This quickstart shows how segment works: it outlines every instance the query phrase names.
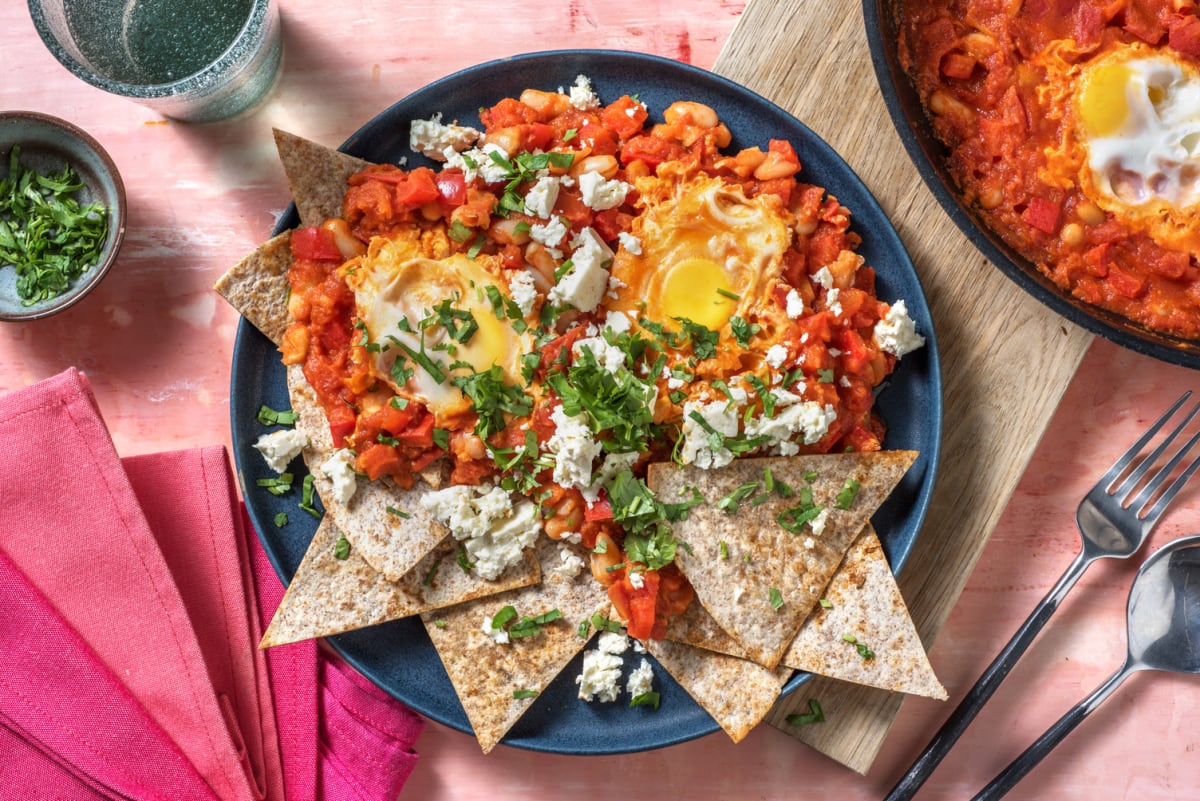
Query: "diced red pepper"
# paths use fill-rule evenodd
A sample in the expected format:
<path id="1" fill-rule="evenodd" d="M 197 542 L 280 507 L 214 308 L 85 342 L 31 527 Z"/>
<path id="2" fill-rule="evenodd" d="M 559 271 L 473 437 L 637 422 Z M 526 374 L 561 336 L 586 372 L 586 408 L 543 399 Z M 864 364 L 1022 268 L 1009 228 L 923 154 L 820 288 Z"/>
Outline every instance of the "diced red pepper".
<path id="1" fill-rule="evenodd" d="M 627 575 L 609 588 L 608 595 L 621 615 L 625 618 L 627 631 L 630 636 L 640 639 L 650 639 L 656 632 L 656 610 L 659 585 L 659 577 L 656 571 L 644 570 L 640 572 L 641 586 L 635 588 Z"/>
<path id="2" fill-rule="evenodd" d="M 1061 208 L 1059 204 L 1040 197 L 1033 197 L 1022 215 L 1022 219 L 1032 227 L 1047 234 L 1053 234 L 1057 232 L 1061 215 Z"/>
<path id="3" fill-rule="evenodd" d="M 433 445 L 434 416 L 430 414 L 424 414 L 421 418 L 415 421 L 404 430 L 394 434 L 395 439 L 402 445 L 413 447 L 428 448 Z"/>
<path id="4" fill-rule="evenodd" d="M 603 239 L 610 242 L 617 239 L 621 232 L 627 230 L 632 219 L 631 215 L 614 208 L 596 212 L 593 218 L 592 227 Z"/>
<path id="5" fill-rule="evenodd" d="M 614 515 L 610 502 L 606 496 L 601 496 L 592 504 L 586 507 L 584 516 L 586 521 L 601 521 L 613 519 Z"/>
<path id="6" fill-rule="evenodd" d="M 947 77 L 955 79 L 965 80 L 971 77 L 975 69 L 977 62 L 975 58 L 966 54 L 952 51 L 943 56 L 940 66 L 941 73 Z"/>
<path id="7" fill-rule="evenodd" d="M 465 177 L 460 171 L 444 171 L 437 174 L 436 183 L 438 199 L 442 206 L 448 208 L 453 208 L 463 205 L 467 198 L 467 193 Z"/>
<path id="8" fill-rule="evenodd" d="M 399 470 L 401 463 L 400 457 L 395 447 L 378 443 L 372 443 L 365 447 L 355 460 L 355 468 L 364 473 L 372 480 L 391 474 Z"/>
<path id="9" fill-rule="evenodd" d="M 339 403 L 327 410 L 327 416 L 334 445 L 339 448 L 344 447 L 346 438 L 354 432 L 356 424 L 356 414 L 349 406 Z"/>
<path id="10" fill-rule="evenodd" d="M 344 259 L 331 232 L 323 227 L 315 226 L 294 229 L 289 237 L 293 258 L 301 260 L 342 262 Z"/>
<path id="11" fill-rule="evenodd" d="M 1195 58 L 1200 58 L 1200 19 L 1194 15 L 1182 15 L 1174 16 L 1168 21 L 1168 45 L 1181 54 Z"/>
<path id="12" fill-rule="evenodd" d="M 416 208 L 439 199 L 439 191 L 434 172 L 430 168 L 419 167 L 408 173 L 406 180 L 397 183 L 394 192 L 396 203 L 402 206 L 410 208 Z"/>
<path id="13" fill-rule="evenodd" d="M 1127 298 L 1132 299 L 1136 298 L 1144 292 L 1146 287 L 1146 282 L 1144 278 L 1131 275 L 1115 267 L 1110 267 L 1106 280 L 1118 293 Z"/>
<path id="14" fill-rule="evenodd" d="M 643 128 L 648 116 L 645 106 L 626 95 L 610 104 L 601 111 L 601 120 L 604 126 L 616 133 L 622 141 L 635 135 Z"/>

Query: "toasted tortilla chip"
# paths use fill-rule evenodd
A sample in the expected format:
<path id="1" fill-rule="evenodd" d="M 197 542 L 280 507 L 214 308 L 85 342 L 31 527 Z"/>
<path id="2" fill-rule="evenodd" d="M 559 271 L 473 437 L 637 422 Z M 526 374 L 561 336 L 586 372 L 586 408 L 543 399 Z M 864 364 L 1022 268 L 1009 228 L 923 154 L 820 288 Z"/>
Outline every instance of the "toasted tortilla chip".
<path id="1" fill-rule="evenodd" d="M 934 673 L 873 527 L 869 525 L 853 545 L 823 596 L 828 605 L 820 604 L 807 621 L 783 658 L 783 663 L 794 668 L 855 683 L 943 700 L 949 696 Z M 858 652 L 857 643 L 873 653 L 867 660 Z"/>
<path id="2" fill-rule="evenodd" d="M 409 489 L 399 488 L 389 480 L 372 481 L 360 476 L 356 477 L 357 487 L 349 503 L 341 503 L 323 466 L 335 450 L 325 414 L 299 366 L 293 365 L 286 370 L 292 410 L 299 415 L 295 427 L 309 437 L 309 445 L 302 451 L 305 461 L 314 477 L 314 486 L 325 508 L 326 514 L 366 562 L 390 581 L 399 581 L 446 538 L 451 532 L 421 506 L 419 501 L 427 488 L 419 486 Z"/>
<path id="3" fill-rule="evenodd" d="M 578 624 L 599 612 L 606 614 L 611 605 L 603 588 L 596 583 L 585 566 L 574 578 L 556 572 L 555 567 L 562 563 L 561 548 L 567 548 L 586 562 L 587 554 L 581 547 L 540 537 L 536 548 L 543 576 L 543 583 L 421 615 L 484 754 L 489 752 L 536 700 L 536 696 L 515 698 L 513 694 L 540 693 L 587 643 L 577 632 Z M 482 627 L 505 605 L 511 605 L 520 617 L 532 617 L 557 609 L 562 618 L 544 625 L 540 633 L 503 644 L 495 643 Z"/>
<path id="4" fill-rule="evenodd" d="M 691 509 L 686 520 L 674 525 L 675 535 L 689 546 L 678 550 L 675 560 L 694 588 L 697 598 L 720 626 L 744 648 L 748 658 L 769 669 L 776 667 L 856 537 L 914 460 L 917 453 L 909 450 L 736 460 L 725 468 L 711 471 L 659 462 L 650 466 L 647 483 L 663 502 L 682 502 L 696 487 L 710 502 Z M 757 504 L 744 499 L 735 515 L 719 509 L 717 502 L 745 484 L 763 481 L 766 471 L 793 491 L 790 497 L 759 489 Z M 812 502 L 823 511 L 823 526 L 805 525 L 797 534 L 779 524 L 779 515 L 798 506 L 806 489 L 811 489 Z M 860 486 L 848 509 L 838 508 L 837 497 L 851 480 Z"/>
<path id="5" fill-rule="evenodd" d="M 785 666 L 849 682 L 944 700 L 947 696 L 930 665 L 874 529 L 869 524 L 852 545 L 829 584 L 819 605 L 805 622 L 780 662 Z M 685 613 L 669 622 L 666 638 L 737 657 L 745 657 L 745 651 L 724 631 L 700 604 L 692 604 Z M 872 659 L 863 659 L 855 645 L 860 642 L 874 653 Z M 843 635 L 854 636 L 856 643 L 848 642 Z"/>
<path id="6" fill-rule="evenodd" d="M 540 580 L 540 571 L 533 551 L 528 552 L 526 562 L 508 569 L 495 581 L 487 581 L 475 573 L 462 571 L 456 564 L 457 543 L 451 536 L 398 582 L 391 582 L 373 568 L 352 547 L 346 559 L 336 558 L 335 552 L 341 533 L 330 521 L 322 520 L 309 547 L 263 637 L 259 647 L 265 648 L 318 637 L 324 637 L 374 625 L 533 584 Z"/>
<path id="7" fill-rule="evenodd" d="M 278 152 L 302 226 L 316 226 L 333 217 L 341 217 L 343 210 L 343 201 L 349 177 L 371 165 L 369 162 L 278 129 L 274 129 L 274 137 Z"/>
<path id="8" fill-rule="evenodd" d="M 289 233 L 285 232 L 270 239 L 219 278 L 214 287 L 215 291 L 223 297 L 244 317 L 275 344 L 279 345 L 288 326 L 287 298 L 289 289 L 287 274 L 292 261 Z"/>
<path id="9" fill-rule="evenodd" d="M 650 640 L 645 643 L 647 649 L 676 681 L 703 708 L 707 711 L 735 742 L 742 740 L 769 712 L 792 672 L 791 668 L 781 667 L 770 670 L 750 661 L 680 643 L 663 640 Z"/>

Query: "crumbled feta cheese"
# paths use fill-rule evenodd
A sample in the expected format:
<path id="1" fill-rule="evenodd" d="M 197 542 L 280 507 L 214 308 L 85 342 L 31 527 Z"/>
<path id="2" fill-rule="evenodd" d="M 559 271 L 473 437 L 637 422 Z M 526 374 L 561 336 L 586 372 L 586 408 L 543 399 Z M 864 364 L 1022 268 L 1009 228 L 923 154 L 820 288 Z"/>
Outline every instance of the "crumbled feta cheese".
<path id="1" fill-rule="evenodd" d="M 923 346 L 925 338 L 916 332 L 914 321 L 908 316 L 905 301 L 899 299 L 875 327 L 874 334 L 879 347 L 899 358 Z"/>
<path id="2" fill-rule="evenodd" d="M 441 123 L 442 114 L 438 113 L 427 120 L 413 120 L 410 125 L 410 149 L 436 161 L 446 161 L 446 149 L 458 152 L 471 148 L 482 134 L 472 127 Z"/>
<path id="3" fill-rule="evenodd" d="M 842 316 L 843 309 L 839 299 L 840 290 L 836 288 L 828 290 L 825 300 L 825 306 L 826 310 L 836 317 Z"/>
<path id="4" fill-rule="evenodd" d="M 814 444 L 827 434 L 830 426 L 836 418 L 836 412 L 832 406 L 809 401 L 789 406 L 777 412 L 774 417 L 756 416 L 746 422 L 745 431 L 747 437 L 767 436 L 772 443 L 779 443 L 781 447 L 796 434 L 803 434 L 803 443 L 809 445 Z"/>
<path id="5" fill-rule="evenodd" d="M 779 344 L 774 344 L 765 353 L 764 358 L 767 364 L 776 369 L 780 369 L 786 361 L 788 357 L 788 351 L 786 347 Z"/>
<path id="6" fill-rule="evenodd" d="M 814 519 L 810 521 L 810 527 L 813 533 L 817 536 L 822 536 L 828 519 L 829 513 L 829 508 L 824 508 Z M 813 547 L 806 544 L 806 547 Z M 812 541 L 810 537 L 809 541 Z"/>
<path id="7" fill-rule="evenodd" d="M 786 312 L 789 317 L 793 319 L 801 317 L 805 311 L 804 301 L 795 289 L 791 289 L 786 297 Z"/>
<path id="8" fill-rule="evenodd" d="M 631 585 L 635 589 L 642 589 L 644 585 L 644 577 L 641 571 L 632 571 L 627 574 Z"/>
<path id="9" fill-rule="evenodd" d="M 557 249 L 569 232 L 569 228 L 562 218 L 551 218 L 547 223 L 536 223 L 531 226 L 529 233 L 531 239 L 548 248 L 556 259 L 561 257 L 561 251 Z"/>
<path id="10" fill-rule="evenodd" d="M 745 588 L 739 585 L 733 586 L 732 599 L 735 604 L 738 603 L 743 596 L 745 592 Z"/>
<path id="11" fill-rule="evenodd" d="M 685 437 L 680 459 L 683 464 L 694 464 L 703 469 L 719 468 L 728 465 L 733 459 L 733 454 L 729 449 L 715 443 L 708 430 L 690 416 L 694 411 L 718 434 L 727 437 L 737 436 L 739 416 L 735 411 L 727 409 L 727 404 L 721 400 L 708 403 L 689 401 L 684 404 L 681 434 Z"/>
<path id="12" fill-rule="evenodd" d="M 481 148 L 474 148 L 460 153 L 451 147 L 446 148 L 442 153 L 448 167 L 461 169 L 468 182 L 478 176 L 486 183 L 491 184 L 500 183 L 506 180 L 509 173 L 509 168 L 494 161 L 490 154 L 495 153 L 502 161 L 509 162 L 509 155 L 501 146 L 489 142 Z"/>
<path id="13" fill-rule="evenodd" d="M 581 174 L 578 178 L 578 183 L 582 199 L 585 205 L 594 210 L 599 211 L 615 208 L 623 203 L 629 191 L 632 187 L 628 184 L 616 179 L 608 180 L 598 173 L 591 172 Z"/>
<path id="14" fill-rule="evenodd" d="M 475 564 L 475 571 L 482 577 L 489 580 L 497 578 L 506 568 L 520 560 L 524 549 L 533 544 L 542 530 L 537 505 L 527 500 L 514 505 L 508 494 L 501 487 L 454 485 L 444 489 L 425 493 L 420 500 L 421 505 L 449 529 L 455 538 L 463 543 L 469 559 Z"/>
<path id="15" fill-rule="evenodd" d="M 280 429 L 269 434 L 262 434 L 253 445 L 262 455 L 268 466 L 276 473 L 283 473 L 289 464 L 302 450 L 308 443 L 308 437 L 296 429 Z"/>
<path id="16" fill-rule="evenodd" d="M 814 549 L 816 544 L 814 539 L 811 537 L 806 537 L 803 543 L 804 547 L 809 550 Z M 821 515 L 825 515 L 828 510 L 822 510 Z"/>
<path id="17" fill-rule="evenodd" d="M 628 232 L 622 231 L 618 236 L 619 245 L 625 249 L 629 253 L 633 255 L 641 255 L 643 251 L 641 240 L 636 236 Z"/>
<path id="18" fill-rule="evenodd" d="M 493 628 L 493 616 L 485 614 L 482 621 L 481 630 L 490 639 L 493 644 L 502 645 L 509 644 L 510 640 L 509 633 L 503 628 Z"/>
<path id="19" fill-rule="evenodd" d="M 628 649 L 628 639 L 624 634 L 617 632 L 604 632 L 599 635 L 596 648 L 585 652 L 582 671 L 575 681 L 579 686 L 578 697 L 585 701 L 614 702 L 619 694 L 619 683 L 623 660 L 620 656 Z"/>
<path id="20" fill-rule="evenodd" d="M 574 237 L 571 244 L 574 249 L 571 256 L 572 267 L 550 291 L 549 298 L 556 303 L 566 303 L 585 313 L 593 311 L 601 300 L 606 290 L 609 277 L 608 267 L 614 255 L 600 236 L 591 227 L 585 227 Z"/>
<path id="21" fill-rule="evenodd" d="M 511 298 L 520 310 L 523 316 L 528 317 L 532 312 L 536 303 L 537 295 L 534 279 L 531 273 L 526 270 L 514 270 L 509 279 L 509 289 Z"/>
<path id="22" fill-rule="evenodd" d="M 626 453 L 607 453 L 599 469 L 593 472 L 593 480 L 590 486 L 581 490 L 582 495 L 590 505 L 598 500 L 600 491 L 610 483 L 616 475 L 631 468 L 641 455 L 635 451 Z"/>
<path id="23" fill-rule="evenodd" d="M 586 488 L 592 484 L 592 463 L 601 454 L 602 446 L 594 437 L 583 416 L 568 416 L 559 404 L 550 415 L 557 429 L 546 443 L 546 448 L 556 457 L 553 475 L 555 482 L 566 487 Z"/>
<path id="24" fill-rule="evenodd" d="M 616 299 L 618 296 L 618 291 L 622 288 L 627 286 L 627 284 L 616 276 L 610 274 L 607 285 L 607 294 L 609 298 Z"/>
<path id="25" fill-rule="evenodd" d="M 569 547 L 561 544 L 559 554 L 559 561 L 552 566 L 551 572 L 560 578 L 569 580 L 579 575 L 585 566 L 584 560 Z"/>
<path id="26" fill-rule="evenodd" d="M 625 366 L 626 354 L 622 349 L 611 344 L 602 335 L 578 339 L 572 346 L 572 353 L 578 359 L 584 351 L 590 352 L 595 359 L 598 365 L 610 373 L 615 373 Z"/>
<path id="27" fill-rule="evenodd" d="M 585 110 L 597 108 L 600 104 L 599 99 L 595 93 L 590 80 L 586 75 L 577 75 L 574 85 L 570 87 L 569 92 L 570 102 L 573 107 Z M 560 93 L 566 93 L 560 88 Z"/>
<path id="28" fill-rule="evenodd" d="M 628 332 L 632 326 L 632 322 L 626 314 L 620 311 L 610 311 L 605 320 L 605 330 L 617 335 Z M 610 279 L 610 287 L 612 282 L 615 279 Z"/>
<path id="29" fill-rule="evenodd" d="M 357 477 L 353 467 L 355 456 L 351 449 L 341 448 L 334 451 L 320 466 L 320 470 L 332 484 L 334 497 L 344 505 L 349 503 L 357 488 Z"/>
<path id="30" fill-rule="evenodd" d="M 811 279 L 827 291 L 832 289 L 834 284 L 834 279 L 832 274 L 828 267 L 823 267 L 811 276 Z"/>
<path id="31" fill-rule="evenodd" d="M 642 659 L 638 667 L 631 671 L 628 677 L 626 687 L 627 691 L 633 699 L 652 691 L 653 675 L 653 669 L 648 660 Z"/>
<path id="32" fill-rule="evenodd" d="M 556 176 L 543 176 L 529 189 L 524 198 L 525 209 L 526 213 L 539 218 L 550 218 L 559 193 L 560 181 Z"/>

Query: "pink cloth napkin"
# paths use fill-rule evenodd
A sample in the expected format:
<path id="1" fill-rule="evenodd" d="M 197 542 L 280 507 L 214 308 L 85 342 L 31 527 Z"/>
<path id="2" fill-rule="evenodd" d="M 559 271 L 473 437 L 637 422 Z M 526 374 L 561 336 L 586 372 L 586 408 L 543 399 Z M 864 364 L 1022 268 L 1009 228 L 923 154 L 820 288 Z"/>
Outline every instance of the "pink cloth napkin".
<path id="1" fill-rule="evenodd" d="M 26 756 L 17 769 L 0 758 L 0 797 L 27 797 L 31 786 L 64 798 L 180 798 L 392 801 L 412 769 L 422 720 L 311 642 L 263 652 L 255 646 L 283 591 L 239 505 L 224 449 L 212 448 L 118 459 L 83 374 L 71 370 L 0 399 L 0 617 L 0 651 L 8 660 L 0 702 L 0 753 L 19 752 Z"/>

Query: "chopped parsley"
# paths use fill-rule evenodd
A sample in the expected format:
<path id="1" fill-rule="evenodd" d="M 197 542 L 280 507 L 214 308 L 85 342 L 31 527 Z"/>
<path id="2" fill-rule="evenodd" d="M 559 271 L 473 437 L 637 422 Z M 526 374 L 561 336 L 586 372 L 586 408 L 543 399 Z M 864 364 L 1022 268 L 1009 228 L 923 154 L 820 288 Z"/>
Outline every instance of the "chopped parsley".
<path id="1" fill-rule="evenodd" d="M 301 500 L 297 506 L 319 520 L 322 516 L 320 511 L 315 507 L 315 503 L 316 496 L 314 483 L 316 478 L 311 474 L 307 474 L 302 481 L 302 495 Z"/>
<path id="2" fill-rule="evenodd" d="M 769 589 L 768 597 L 770 605 L 777 611 L 783 606 L 784 600 L 780 590 L 773 587 Z"/>
<path id="3" fill-rule="evenodd" d="M 488 370 L 454 378 L 452 382 L 471 402 L 478 419 L 474 434 L 485 440 L 505 428 L 505 415 L 526 416 L 532 411 L 533 401 L 520 387 L 504 384 L 503 369 L 498 365 L 494 365 Z"/>
<path id="4" fill-rule="evenodd" d="M 535 690 L 531 689 L 517 689 L 513 691 L 513 698 L 516 700 L 522 700 L 537 697 L 539 693 Z"/>
<path id="5" fill-rule="evenodd" d="M 846 510 L 851 508 L 856 498 L 861 487 L 860 482 L 853 478 L 847 478 L 845 484 L 836 497 L 835 505 L 837 509 Z"/>
<path id="6" fill-rule="evenodd" d="M 288 517 L 286 512 L 278 512 L 274 517 L 274 523 L 276 526 L 281 528 L 287 525 L 288 521 Z"/>
<path id="7" fill-rule="evenodd" d="M 339 560 L 345 561 L 349 557 L 351 549 L 351 545 L 344 535 L 341 535 L 335 544 L 334 549 L 334 557 Z"/>
<path id="8" fill-rule="evenodd" d="M 820 703 L 815 699 L 809 699 L 809 706 L 810 712 L 806 714 L 801 713 L 793 714 L 789 714 L 785 719 L 788 726 L 799 726 L 819 724 L 825 722 L 825 718 Z"/>
<path id="9" fill-rule="evenodd" d="M 257 413 L 256 418 L 259 423 L 263 425 L 273 425 L 277 424 L 286 425 L 292 425 L 298 420 L 299 416 L 296 412 L 289 410 L 281 411 L 277 411 L 263 404 Z"/>
<path id="10" fill-rule="evenodd" d="M 661 698 L 660 693 L 656 691 L 647 691 L 632 698 L 629 705 L 630 707 L 649 706 L 656 710 L 660 708 Z"/>
<path id="11" fill-rule="evenodd" d="M 266 478 L 261 478 L 256 480 L 256 485 L 265 489 L 273 495 L 279 496 L 285 494 L 291 490 L 294 478 L 294 474 L 286 472 L 276 477 Z"/>
<path id="12" fill-rule="evenodd" d="M 86 187 L 70 165 L 44 175 L 20 164 L 20 145 L 11 148 L 8 174 L 0 183 L 0 265 L 12 265 L 16 271 L 16 288 L 23 305 L 27 306 L 56 297 L 69 289 L 69 283 L 99 263 L 108 235 L 108 209 L 100 202 L 83 205 L 75 195 Z"/>
<path id="13" fill-rule="evenodd" d="M 868 647 L 864 644 L 858 641 L 854 634 L 843 634 L 840 638 L 844 641 L 855 646 L 859 656 L 865 660 L 870 660 L 875 657 L 875 653 Z"/>

